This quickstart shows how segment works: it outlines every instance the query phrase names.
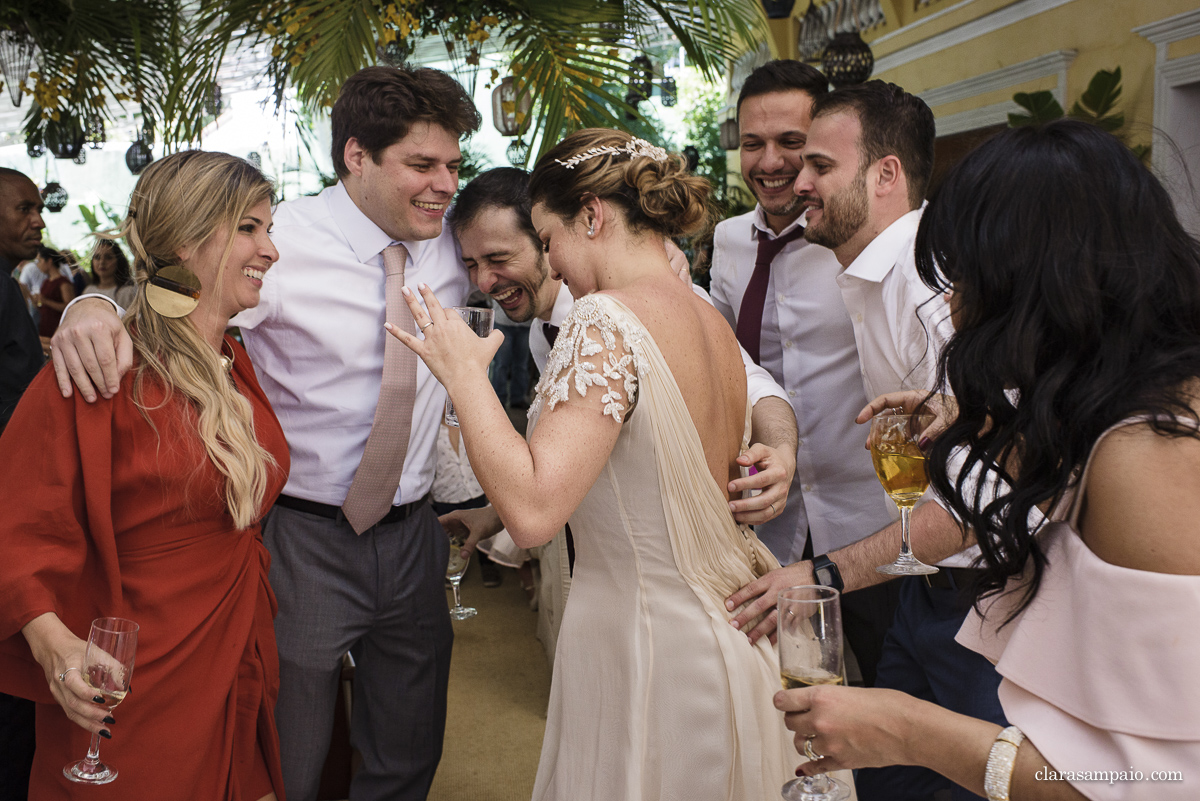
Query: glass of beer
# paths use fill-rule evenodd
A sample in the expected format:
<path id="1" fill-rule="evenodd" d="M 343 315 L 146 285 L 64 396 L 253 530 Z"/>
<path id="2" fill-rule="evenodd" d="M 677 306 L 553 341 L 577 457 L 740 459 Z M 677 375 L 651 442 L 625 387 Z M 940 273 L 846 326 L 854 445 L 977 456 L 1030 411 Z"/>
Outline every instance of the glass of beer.
<path id="1" fill-rule="evenodd" d="M 452 307 L 478 336 L 486 338 L 493 331 L 494 312 L 491 308 L 465 307 Z M 460 427 L 452 400 L 447 398 L 444 417 L 445 425 L 453 427 Z"/>
<path id="2" fill-rule="evenodd" d="M 819 685 L 844 685 L 844 652 L 839 592 L 834 588 L 814 585 L 788 588 L 778 594 L 778 648 L 783 689 L 794 689 Z M 837 801 L 850 797 L 849 787 L 843 782 L 824 774 L 791 780 L 782 787 L 782 797 L 788 801 Z M 821 756 L 814 751 L 813 737 L 805 742 L 804 755 L 814 760 Z"/>
<path id="3" fill-rule="evenodd" d="M 929 485 L 925 465 L 925 457 L 918 444 L 921 434 L 935 422 L 935 416 L 919 414 L 911 415 L 885 413 L 872 418 L 870 439 L 872 459 L 877 476 L 885 490 L 900 510 L 902 543 L 900 553 L 892 563 L 876 567 L 879 572 L 891 575 L 920 575 L 936 573 L 938 568 L 923 563 L 913 555 L 910 545 L 910 513 Z"/>

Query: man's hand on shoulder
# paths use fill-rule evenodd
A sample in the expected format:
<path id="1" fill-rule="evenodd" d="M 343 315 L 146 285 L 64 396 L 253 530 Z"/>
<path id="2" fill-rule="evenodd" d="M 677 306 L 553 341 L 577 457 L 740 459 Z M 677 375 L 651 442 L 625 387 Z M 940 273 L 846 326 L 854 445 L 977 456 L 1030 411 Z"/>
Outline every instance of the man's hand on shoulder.
<path id="1" fill-rule="evenodd" d="M 97 392 L 106 399 L 113 397 L 119 390 L 121 378 L 132 368 L 133 344 L 112 304 L 103 297 L 82 299 L 68 309 L 51 341 L 52 359 L 57 381 L 64 398 L 72 397 L 73 385 L 78 387 L 85 400 L 90 403 L 96 400 Z"/>

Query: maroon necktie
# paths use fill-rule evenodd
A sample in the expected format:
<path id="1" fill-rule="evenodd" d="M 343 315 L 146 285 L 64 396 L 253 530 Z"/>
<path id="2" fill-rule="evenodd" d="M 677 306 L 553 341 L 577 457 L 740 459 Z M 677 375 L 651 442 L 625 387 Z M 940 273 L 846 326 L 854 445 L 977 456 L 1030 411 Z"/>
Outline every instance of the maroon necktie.
<path id="1" fill-rule="evenodd" d="M 784 235 L 770 239 L 760 229 L 755 269 L 744 293 L 737 320 L 736 337 L 757 365 L 760 361 L 760 340 L 764 307 L 770 275 L 770 266 L 773 260 L 787 244 L 803 236 L 804 230 L 803 226 L 797 226 L 794 230 Z"/>

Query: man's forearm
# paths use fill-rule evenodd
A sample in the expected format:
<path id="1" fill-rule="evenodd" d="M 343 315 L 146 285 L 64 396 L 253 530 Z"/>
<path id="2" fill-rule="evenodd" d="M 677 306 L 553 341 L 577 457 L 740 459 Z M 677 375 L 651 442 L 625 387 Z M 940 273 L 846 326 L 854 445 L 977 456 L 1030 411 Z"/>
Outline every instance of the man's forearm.
<path id="1" fill-rule="evenodd" d="M 876 567 L 893 561 L 901 546 L 900 522 L 896 522 L 864 539 L 828 554 L 839 570 L 847 591 L 860 589 L 884 582 L 891 577 L 877 572 Z M 931 501 L 918 506 L 911 515 L 910 524 L 911 547 L 916 557 L 927 564 L 933 564 L 961 551 L 974 541 L 964 539 L 962 530 L 954 519 L 939 503 Z"/>
<path id="2" fill-rule="evenodd" d="M 752 441 L 772 448 L 783 454 L 791 454 L 794 459 L 798 444 L 798 430 L 794 413 L 789 403 L 778 397 L 771 396 L 762 398 L 752 407 Z"/>

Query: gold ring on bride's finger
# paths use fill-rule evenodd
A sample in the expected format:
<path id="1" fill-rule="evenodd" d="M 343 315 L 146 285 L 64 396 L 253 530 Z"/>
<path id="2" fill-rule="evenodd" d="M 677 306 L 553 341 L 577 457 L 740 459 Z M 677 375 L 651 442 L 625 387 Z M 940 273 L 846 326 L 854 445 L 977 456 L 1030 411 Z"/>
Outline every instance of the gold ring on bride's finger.
<path id="1" fill-rule="evenodd" d="M 823 756 L 815 752 L 814 751 L 812 746 L 815 735 L 806 738 L 804 748 L 804 753 L 807 758 L 813 761 L 817 761 L 824 758 Z"/>
<path id="2" fill-rule="evenodd" d="M 419 328 L 419 331 L 423 333 L 425 329 L 433 325 L 434 324 L 432 320 Z"/>
<path id="3" fill-rule="evenodd" d="M 69 667 L 57 676 L 60 683 L 65 683 L 67 674 L 71 671 L 77 671 L 80 669 L 76 667 Z"/>

